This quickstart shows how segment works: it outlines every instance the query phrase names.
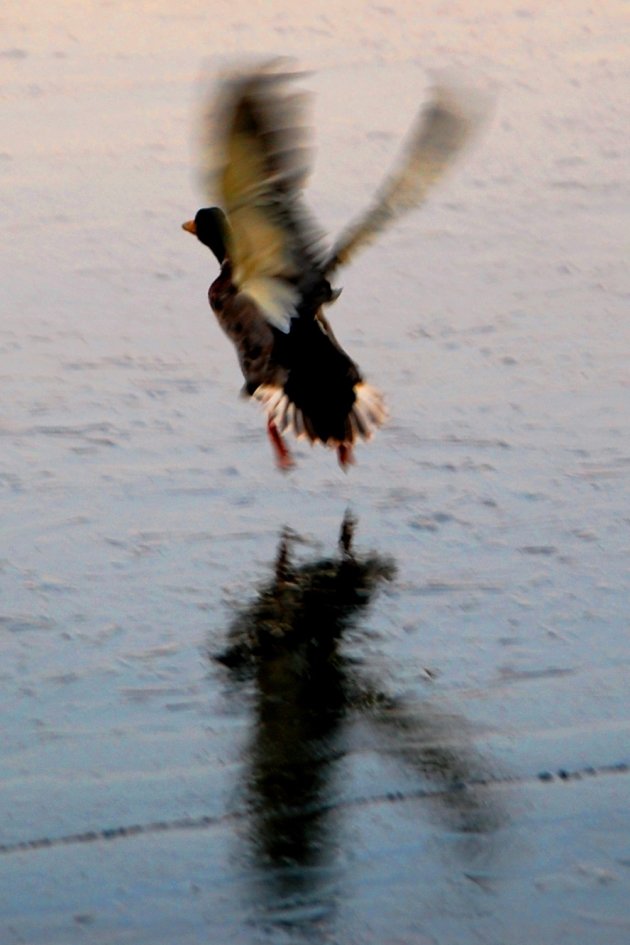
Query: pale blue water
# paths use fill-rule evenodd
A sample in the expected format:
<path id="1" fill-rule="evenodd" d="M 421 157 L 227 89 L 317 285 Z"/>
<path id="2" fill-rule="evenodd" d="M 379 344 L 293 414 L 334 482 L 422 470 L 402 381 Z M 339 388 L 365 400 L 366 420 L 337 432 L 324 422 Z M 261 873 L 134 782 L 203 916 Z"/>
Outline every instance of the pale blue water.
<path id="1" fill-rule="evenodd" d="M 292 11 L 295 49 L 325 66 L 313 79 L 321 138 L 311 198 L 324 223 L 337 228 L 365 202 L 415 107 L 413 81 L 423 93 L 428 65 L 482 61 L 504 84 L 492 127 L 430 203 L 344 273 L 344 292 L 331 316 L 340 339 L 389 401 L 391 420 L 345 477 L 331 453 L 297 446 L 298 468 L 285 478 L 274 470 L 260 413 L 238 398 L 239 369 L 205 302 L 213 263 L 178 227 L 198 206 L 188 146 L 195 70 L 205 55 L 215 55 L 206 7 L 181 17 L 156 4 L 140 26 L 121 9 L 93 8 L 91 22 L 11 8 L 0 68 L 10 134 L 1 156 L 7 240 L 3 261 L 1 454 L 0 665 L 2 719 L 0 803 L 0 941 L 12 943 L 134 942 L 415 943 L 626 942 L 628 935 L 628 522 L 629 424 L 624 193 L 625 142 L 617 37 L 621 5 L 597 15 L 581 7 L 563 30 L 546 14 L 499 5 L 487 20 L 460 3 L 451 10 L 399 11 L 398 27 L 374 7 L 357 37 Z M 359 562 L 372 554 L 393 573 L 358 590 L 342 621 L 331 607 L 320 614 L 322 638 L 337 642 L 326 656 L 281 643 L 231 670 L 212 658 L 225 652 L 235 620 L 255 638 L 254 601 L 271 579 L 282 529 L 293 529 L 296 568 L 334 557 L 340 524 L 348 506 L 357 518 L 355 549 Z M 258 29 L 265 50 L 285 41 L 280 10 Z M 228 12 L 226 47 L 255 29 Z M 387 61 L 375 64 L 359 38 L 379 35 Z M 430 62 L 418 62 L 413 40 L 422 25 Z M 318 611 L 311 597 L 288 618 Z"/>

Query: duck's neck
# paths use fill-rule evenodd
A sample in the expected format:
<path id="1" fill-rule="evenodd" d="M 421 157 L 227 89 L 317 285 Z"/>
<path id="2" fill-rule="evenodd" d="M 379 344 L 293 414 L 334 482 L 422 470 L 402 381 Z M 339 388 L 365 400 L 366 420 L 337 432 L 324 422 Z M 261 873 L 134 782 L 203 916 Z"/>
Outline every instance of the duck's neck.
<path id="1" fill-rule="evenodd" d="M 232 281 L 232 266 L 230 261 L 226 258 L 223 263 L 218 277 L 211 285 L 209 289 L 209 301 L 213 310 L 218 313 L 224 310 L 227 299 L 235 293 L 235 287 Z"/>

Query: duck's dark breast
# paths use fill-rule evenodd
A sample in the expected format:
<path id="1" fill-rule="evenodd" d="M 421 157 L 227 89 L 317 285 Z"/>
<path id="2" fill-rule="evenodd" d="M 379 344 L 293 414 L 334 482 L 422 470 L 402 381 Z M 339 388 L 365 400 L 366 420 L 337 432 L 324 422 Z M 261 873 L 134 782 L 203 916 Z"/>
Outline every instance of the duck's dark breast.
<path id="1" fill-rule="evenodd" d="M 241 370 L 246 381 L 245 388 L 250 395 L 262 384 L 282 386 L 286 380 L 287 372 L 274 358 L 275 332 L 252 300 L 236 291 L 230 278 L 226 278 L 223 272 L 211 286 L 209 292 L 209 301 L 221 327 L 235 346 Z"/>
<path id="2" fill-rule="evenodd" d="M 219 316 L 234 297 L 237 291 L 232 280 L 231 264 L 225 262 L 222 267 L 219 276 L 211 284 L 208 291 L 208 300 L 213 311 Z"/>

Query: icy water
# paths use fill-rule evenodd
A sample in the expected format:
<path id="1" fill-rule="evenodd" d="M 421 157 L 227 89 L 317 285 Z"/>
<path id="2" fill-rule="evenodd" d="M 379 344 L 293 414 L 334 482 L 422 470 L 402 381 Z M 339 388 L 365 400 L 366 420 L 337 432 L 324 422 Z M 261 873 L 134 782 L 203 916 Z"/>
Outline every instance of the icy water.
<path id="1" fill-rule="evenodd" d="M 627 3 L 376 3 L 349 0 L 342 11 L 320 0 L 297 12 L 291 4 L 166 4 L 4 2 L 0 23 L 2 269 L 0 471 L 3 547 L 0 553 L 0 940 L 3 944 L 316 943 L 388 945 L 628 942 L 630 935 L 629 571 L 630 373 L 629 367 Z M 484 134 L 428 203 L 343 272 L 344 292 L 330 317 L 343 344 L 387 398 L 392 419 L 344 476 L 331 453 L 298 445 L 296 470 L 284 476 L 274 470 L 260 412 L 238 398 L 239 369 L 206 304 L 213 260 L 179 228 L 203 202 L 194 175 L 199 78 L 242 51 L 295 54 L 313 72 L 318 150 L 308 201 L 333 234 L 367 202 L 439 68 L 497 85 L 497 105 Z"/>

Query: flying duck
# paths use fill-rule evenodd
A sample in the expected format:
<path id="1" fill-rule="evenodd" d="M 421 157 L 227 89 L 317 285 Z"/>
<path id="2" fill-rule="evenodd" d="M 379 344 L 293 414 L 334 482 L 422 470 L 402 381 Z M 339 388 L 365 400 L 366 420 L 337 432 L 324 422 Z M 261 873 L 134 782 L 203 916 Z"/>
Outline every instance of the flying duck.
<path id="1" fill-rule="evenodd" d="M 261 402 L 266 412 L 268 433 L 279 468 L 289 469 L 294 463 L 283 436 L 285 431 L 335 449 L 342 469 L 353 462 L 353 446 L 358 439 L 368 440 L 387 417 L 382 394 L 365 381 L 358 366 L 340 346 L 323 311 L 341 294 L 332 284 L 337 269 L 393 221 L 422 202 L 428 189 L 442 175 L 477 123 L 473 112 L 464 110 L 451 90 L 438 87 L 417 120 L 397 169 L 384 181 L 371 206 L 343 232 L 330 251 L 301 199 L 309 168 L 308 137 L 304 122 L 304 96 L 295 93 L 292 84 L 297 74 L 275 63 L 227 78 L 220 86 L 213 122 L 205 123 L 212 154 L 204 171 L 208 191 L 218 196 L 221 205 L 200 209 L 194 219 L 181 225 L 214 253 L 221 271 L 209 289 L 209 301 L 221 327 L 235 346 L 244 380 L 243 393 Z"/>

